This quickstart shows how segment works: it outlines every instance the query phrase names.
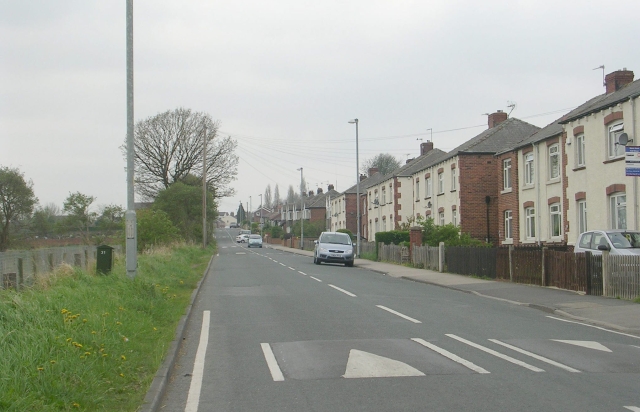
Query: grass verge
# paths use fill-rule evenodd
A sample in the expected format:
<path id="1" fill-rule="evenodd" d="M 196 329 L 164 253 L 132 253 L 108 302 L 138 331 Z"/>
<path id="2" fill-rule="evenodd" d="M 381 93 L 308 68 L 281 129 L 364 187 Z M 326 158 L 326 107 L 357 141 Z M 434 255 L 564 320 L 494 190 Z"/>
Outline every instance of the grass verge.
<path id="1" fill-rule="evenodd" d="M 123 258 L 116 260 L 112 273 L 104 277 L 66 266 L 59 267 L 53 274 L 39 279 L 33 288 L 19 293 L 0 289 L 0 411 L 135 411 L 140 406 L 174 336 L 176 327 L 190 300 L 190 296 L 201 278 L 213 252 L 213 247 L 205 250 L 192 246 L 181 246 L 171 249 L 162 249 L 138 257 L 138 275 L 133 281 L 127 277 Z"/>

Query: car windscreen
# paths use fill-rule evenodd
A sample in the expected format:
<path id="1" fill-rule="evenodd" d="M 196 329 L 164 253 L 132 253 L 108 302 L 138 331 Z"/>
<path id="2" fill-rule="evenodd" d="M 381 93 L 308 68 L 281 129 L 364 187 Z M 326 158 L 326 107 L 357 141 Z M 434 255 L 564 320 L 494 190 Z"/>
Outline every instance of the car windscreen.
<path id="1" fill-rule="evenodd" d="M 341 244 L 347 245 L 351 244 L 350 239 L 348 235 L 330 234 L 323 234 L 320 240 L 320 243 Z"/>
<path id="2" fill-rule="evenodd" d="M 608 237 L 615 248 L 620 249 L 636 248 L 640 248 L 640 232 L 617 232 L 613 233 L 608 233 Z"/>
<path id="3" fill-rule="evenodd" d="M 249 238 L 252 239 L 261 239 L 261 236 L 259 235 L 250 235 Z"/>

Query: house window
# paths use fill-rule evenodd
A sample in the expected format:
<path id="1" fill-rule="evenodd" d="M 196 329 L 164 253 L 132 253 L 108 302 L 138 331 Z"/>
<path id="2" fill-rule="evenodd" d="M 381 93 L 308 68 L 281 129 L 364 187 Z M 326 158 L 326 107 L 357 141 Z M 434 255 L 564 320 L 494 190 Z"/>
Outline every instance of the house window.
<path id="1" fill-rule="evenodd" d="M 504 213 L 504 234 L 505 239 L 512 239 L 512 211 L 507 209 Z"/>
<path id="2" fill-rule="evenodd" d="M 425 178 L 425 197 L 428 198 L 432 196 L 432 185 L 431 178 Z"/>
<path id="3" fill-rule="evenodd" d="M 525 208 L 525 219 L 526 239 L 533 239 L 536 237 L 535 222 L 535 208 Z"/>
<path id="4" fill-rule="evenodd" d="M 445 223 L 444 216 L 444 212 L 439 212 L 439 225 L 443 226 Z"/>
<path id="5" fill-rule="evenodd" d="M 382 192 L 382 205 L 386 204 L 386 191 L 384 185 L 382 188 L 381 194 Z"/>
<path id="6" fill-rule="evenodd" d="M 610 158 L 621 156 L 623 156 L 625 152 L 625 146 L 618 143 L 620 135 L 624 132 L 624 127 L 623 123 L 618 123 L 613 125 L 609 126 L 608 131 L 608 150 Z"/>
<path id="7" fill-rule="evenodd" d="M 457 210 L 452 210 L 452 224 L 455 226 L 457 226 Z"/>
<path id="8" fill-rule="evenodd" d="M 503 162 L 503 188 L 504 190 L 511 189 L 511 159 L 505 159 Z"/>
<path id="9" fill-rule="evenodd" d="M 419 200 L 420 198 L 420 184 L 419 180 L 416 180 L 415 185 L 415 200 Z"/>
<path id="10" fill-rule="evenodd" d="M 585 166 L 585 145 L 584 134 L 580 134 L 575 137 L 576 153 L 576 165 L 577 167 L 581 167 Z"/>
<path id="11" fill-rule="evenodd" d="M 379 221 L 376 221 L 375 224 L 375 233 L 378 233 L 380 231 L 379 228 L 380 230 L 379 225 Z"/>
<path id="12" fill-rule="evenodd" d="M 612 229 L 627 229 L 626 208 L 626 193 L 619 193 L 610 196 L 610 203 L 611 225 Z"/>
<path id="13" fill-rule="evenodd" d="M 456 185 L 457 185 L 456 179 L 457 181 L 457 169 L 453 168 L 455 169 L 451 169 L 451 191 L 455 191 L 457 189 Z"/>
<path id="14" fill-rule="evenodd" d="M 560 206 L 558 203 L 550 205 L 550 237 L 557 237 L 561 235 L 561 215 Z"/>
<path id="15" fill-rule="evenodd" d="M 587 231 L 588 230 L 587 225 L 587 207 L 586 202 L 587 201 L 583 200 L 578 202 L 577 206 L 578 216 L 578 225 L 579 233 L 582 233 Z"/>
<path id="16" fill-rule="evenodd" d="M 382 231 L 385 232 L 386 232 L 387 228 L 386 230 L 386 219 L 383 219 L 382 222 Z"/>
<path id="17" fill-rule="evenodd" d="M 549 146 L 548 150 L 549 156 L 549 179 L 555 179 L 559 177 L 559 147 L 558 143 L 553 145 Z"/>
<path id="18" fill-rule="evenodd" d="M 443 194 L 444 192 L 444 175 L 443 173 L 439 173 L 438 176 L 438 194 Z"/>
<path id="19" fill-rule="evenodd" d="M 525 185 L 533 185 L 534 183 L 534 158 L 533 153 L 527 153 L 524 158 L 525 162 L 524 173 L 524 179 Z"/>

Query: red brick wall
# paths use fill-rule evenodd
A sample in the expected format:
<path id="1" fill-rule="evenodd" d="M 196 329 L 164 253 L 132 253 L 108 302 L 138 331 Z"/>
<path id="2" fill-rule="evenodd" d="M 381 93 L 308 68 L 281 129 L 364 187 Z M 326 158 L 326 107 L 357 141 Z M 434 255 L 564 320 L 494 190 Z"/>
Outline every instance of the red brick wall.
<path id="1" fill-rule="evenodd" d="M 490 242 L 496 243 L 498 239 L 498 204 L 497 199 L 500 185 L 498 177 L 501 173 L 501 167 L 496 166 L 497 158 L 493 155 L 465 155 L 458 155 L 460 190 L 460 210 L 459 215 L 461 232 L 468 233 L 475 239 L 485 240 L 487 233 L 487 205 L 485 201 L 485 196 L 490 196 L 489 211 L 489 230 Z"/>
<path id="2" fill-rule="evenodd" d="M 357 208 L 356 197 L 356 193 L 346 193 L 345 196 L 345 202 L 346 204 L 345 209 L 346 225 L 346 229 L 350 230 L 354 235 L 357 233 L 357 219 L 356 214 Z"/>
<path id="3" fill-rule="evenodd" d="M 519 196 L 518 159 L 517 152 L 508 152 L 497 157 L 498 179 L 498 187 L 499 191 L 498 198 L 498 214 L 496 217 L 498 220 L 499 241 L 502 242 L 505 240 L 505 231 L 504 212 L 508 210 L 512 210 L 512 236 L 514 245 L 519 244 L 520 234 L 519 221 Z M 511 159 L 511 181 L 512 191 L 508 193 L 500 193 L 504 185 L 504 179 L 502 171 L 503 160 Z"/>

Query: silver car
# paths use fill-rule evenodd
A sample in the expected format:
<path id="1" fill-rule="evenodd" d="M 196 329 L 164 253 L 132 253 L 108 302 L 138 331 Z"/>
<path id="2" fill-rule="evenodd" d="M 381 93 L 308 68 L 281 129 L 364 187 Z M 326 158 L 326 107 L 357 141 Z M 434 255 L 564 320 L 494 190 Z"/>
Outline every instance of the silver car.
<path id="1" fill-rule="evenodd" d="M 258 234 L 253 234 L 248 236 L 248 243 L 247 247 L 257 247 L 262 248 L 263 242 L 262 237 Z"/>
<path id="2" fill-rule="evenodd" d="M 574 248 L 574 253 L 583 253 L 588 251 L 594 254 L 601 254 L 603 250 L 607 250 L 613 255 L 640 255 L 640 232 L 636 231 L 621 229 L 623 230 L 596 230 L 585 232 L 579 235 L 578 240 Z"/>
<path id="3" fill-rule="evenodd" d="M 319 265 L 323 262 L 332 263 L 342 263 L 350 267 L 354 265 L 354 249 L 353 244 L 349 235 L 345 233 L 337 232 L 322 232 L 318 240 L 314 241 L 315 245 L 314 254 L 314 263 Z"/>

